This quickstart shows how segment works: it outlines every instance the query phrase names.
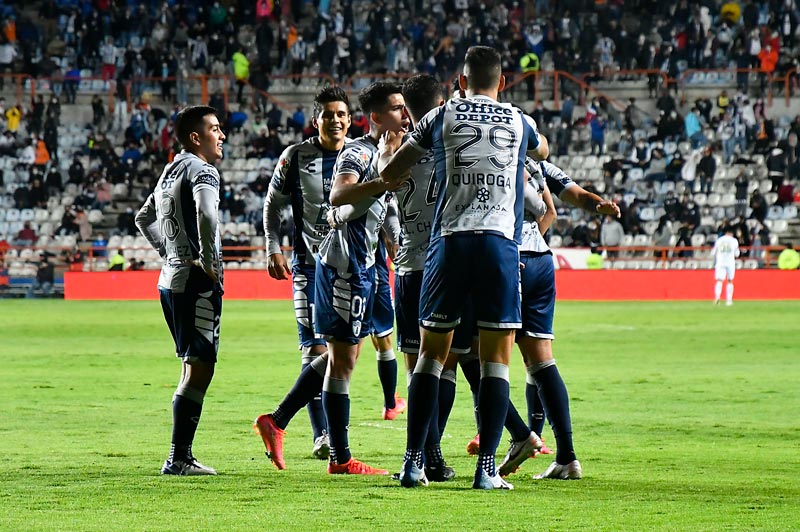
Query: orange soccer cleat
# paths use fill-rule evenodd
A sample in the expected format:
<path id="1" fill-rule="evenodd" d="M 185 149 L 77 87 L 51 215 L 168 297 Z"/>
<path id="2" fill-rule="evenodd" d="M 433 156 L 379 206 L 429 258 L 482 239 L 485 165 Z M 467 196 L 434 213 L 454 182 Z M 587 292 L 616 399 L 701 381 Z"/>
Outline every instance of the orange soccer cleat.
<path id="1" fill-rule="evenodd" d="M 286 467 L 283 457 L 283 442 L 285 431 L 277 426 L 271 414 L 263 414 L 256 419 L 253 425 L 254 430 L 260 435 L 266 448 L 266 454 L 277 470 L 284 470 Z"/>
<path id="2" fill-rule="evenodd" d="M 338 464 L 328 463 L 328 474 L 334 474 L 367 475 L 388 475 L 389 471 L 381 469 L 374 468 L 355 459 L 351 458 L 349 461 L 343 464 Z"/>
<path id="3" fill-rule="evenodd" d="M 388 409 L 384 407 L 382 416 L 384 420 L 393 420 L 399 415 L 405 411 L 407 406 L 407 403 L 405 399 L 401 397 L 396 393 L 395 396 L 395 402 L 396 404 L 394 408 Z"/>

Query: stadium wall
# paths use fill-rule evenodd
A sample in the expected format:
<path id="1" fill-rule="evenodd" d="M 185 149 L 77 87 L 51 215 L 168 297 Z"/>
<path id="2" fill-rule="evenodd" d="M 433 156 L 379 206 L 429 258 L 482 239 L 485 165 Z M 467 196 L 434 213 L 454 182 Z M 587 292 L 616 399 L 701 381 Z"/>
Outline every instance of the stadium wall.
<path id="1" fill-rule="evenodd" d="M 713 270 L 608 270 L 596 271 L 559 269 L 556 274 L 558 300 L 592 300 L 596 301 L 629 300 L 709 300 L 713 299 L 714 275 Z M 156 287 L 159 271 L 154 271 L 116 272 L 66 272 L 64 276 L 65 300 L 153 300 L 159 298 Z M 800 271 L 760 270 L 739 270 L 735 275 L 735 300 L 800 300 Z M 225 300 L 287 300 L 292 298 L 291 282 L 273 280 L 264 271 L 244 270 L 225 271 Z"/>

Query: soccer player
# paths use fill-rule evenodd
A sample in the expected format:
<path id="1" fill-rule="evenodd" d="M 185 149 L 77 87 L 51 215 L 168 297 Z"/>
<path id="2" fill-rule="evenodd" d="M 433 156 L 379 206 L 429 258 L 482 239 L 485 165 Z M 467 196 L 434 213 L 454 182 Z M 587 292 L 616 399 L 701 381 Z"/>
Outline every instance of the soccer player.
<path id="1" fill-rule="evenodd" d="M 724 234 L 716 240 L 712 253 L 714 258 L 715 270 L 715 305 L 719 303 L 722 292 L 723 283 L 727 280 L 726 293 L 726 305 L 730 307 L 733 303 L 735 268 L 735 260 L 740 254 L 738 241 L 734 236 L 734 230 L 729 224 L 724 230 Z"/>
<path id="2" fill-rule="evenodd" d="M 325 340 L 315 337 L 313 319 L 314 310 L 316 257 L 320 244 L 330 229 L 326 216 L 330 207 L 329 198 L 335 161 L 346 140 L 346 135 L 351 122 L 350 102 L 347 94 L 340 87 L 325 87 L 315 96 L 312 126 L 319 131 L 317 136 L 286 148 L 278 160 L 265 202 L 263 219 L 270 277 L 280 280 L 292 279 L 295 311 L 302 359 L 301 373 L 292 389 L 272 413 L 259 416 L 254 425 L 264 441 L 268 456 L 278 469 L 285 469 L 282 450 L 284 431 L 294 415 L 305 405 L 308 411 L 314 439 L 312 455 L 320 459 L 328 459 L 329 444 L 321 397 L 322 382 L 328 358 L 316 359 L 327 352 Z M 292 205 L 295 233 L 291 271 L 280 249 L 280 212 L 288 204 Z"/>
<path id="3" fill-rule="evenodd" d="M 522 325 L 516 340 L 522 354 L 527 373 L 526 398 L 530 430 L 540 438 L 546 413 L 555 437 L 557 446 L 555 459 L 544 472 L 533 478 L 581 479 L 582 469 L 574 451 L 568 393 L 554 360 L 552 348 L 555 301 L 555 274 L 551 251 L 542 237 L 553 220 L 542 221 L 526 215 L 522 233 L 521 255 Z M 620 216 L 619 206 L 584 189 L 572 180 L 558 167 L 548 162 L 535 162 L 528 159 L 526 166 L 530 174 L 544 180 L 547 189 L 566 202 L 595 214 Z M 502 477 L 512 473 L 532 454 L 529 438 L 519 439 L 512 438 L 509 450 L 499 470 Z M 519 417 L 515 410 L 509 407 L 509 418 Z M 513 420 L 506 425 L 513 425 Z"/>
<path id="4" fill-rule="evenodd" d="M 387 131 L 402 131 L 409 125 L 400 85 L 387 82 L 374 82 L 359 94 L 359 104 L 370 120 L 370 132 L 347 145 L 337 158 L 330 198 L 331 204 L 338 207 L 331 215 L 334 227 L 322 242 L 316 272 L 316 332 L 327 340 L 329 359 L 323 384 L 322 400 L 330 437 L 329 474 L 389 474 L 386 470 L 373 468 L 353 458 L 349 450 L 348 431 L 350 410 L 349 385 L 352 372 L 360 351 L 362 338 L 369 334 L 375 293 L 375 253 L 380 230 L 386 214 L 387 184 L 378 176 L 375 161 L 379 139 Z"/>
<path id="5" fill-rule="evenodd" d="M 471 296 L 480 338 L 481 381 L 479 393 L 480 436 L 481 447 L 473 483 L 475 489 L 514 489 L 495 470 L 495 454 L 508 408 L 509 388 L 508 368 L 516 329 L 520 328 L 519 254 L 524 186 L 524 152 L 537 159 L 545 159 L 549 153 L 546 139 L 540 135 L 533 119 L 510 105 L 497 102 L 498 93 L 505 85 L 499 52 L 489 47 L 473 46 L 467 52 L 460 84 L 467 98 L 454 98 L 426 115 L 401 147 L 395 136 L 387 136 L 387 149 L 379 164 L 380 175 L 392 186 L 407 179 L 409 170 L 426 151 L 433 149 L 436 162 L 435 176 L 437 196 L 431 239 L 424 270 L 420 306 L 421 343 L 420 354 L 409 391 L 407 448 L 401 473 L 401 485 L 409 487 L 423 484 L 423 447 L 432 412 L 430 406 L 438 395 L 439 380 L 464 303 Z"/>
<path id="6" fill-rule="evenodd" d="M 401 243 L 395 262 L 397 275 L 395 279 L 396 311 L 398 327 L 398 346 L 405 356 L 409 385 L 418 357 L 420 342 L 420 331 L 418 323 L 420 294 L 426 255 L 429 244 L 436 197 L 435 183 L 433 179 L 434 161 L 433 152 L 429 151 L 420 157 L 411 170 L 412 178 L 404 183 L 395 193 L 398 200 L 400 219 Z M 447 465 L 442 455 L 440 443 L 441 432 L 452 404 L 455 393 L 455 368 L 459 355 L 470 352 L 472 331 L 467 322 L 457 328 L 448 361 L 451 365 L 442 373 L 442 380 L 448 383 L 440 385 L 438 404 L 432 406 L 434 414 L 431 418 L 424 447 L 424 478 L 421 483 L 429 481 L 441 482 L 451 480 L 455 475 L 453 469 Z M 416 125 L 428 111 L 444 103 L 442 86 L 435 77 L 425 74 L 420 74 L 410 78 L 403 83 L 403 94 L 412 124 Z"/>
<path id="7" fill-rule="evenodd" d="M 220 177 L 212 163 L 223 157 L 222 147 L 226 137 L 222 130 L 214 108 L 205 106 L 190 106 L 179 112 L 175 124 L 176 135 L 183 149 L 163 171 L 153 192 L 136 215 L 136 225 L 164 261 L 158 283 L 163 312 L 174 341 L 177 355 L 182 361 L 181 378 L 173 398 L 173 427 L 170 453 L 161 470 L 163 475 L 216 475 L 215 470 L 200 463 L 193 456 L 192 445 L 202 410 L 204 397 L 213 376 L 218 351 L 222 296 L 221 240 L 218 228 L 218 213 Z"/>

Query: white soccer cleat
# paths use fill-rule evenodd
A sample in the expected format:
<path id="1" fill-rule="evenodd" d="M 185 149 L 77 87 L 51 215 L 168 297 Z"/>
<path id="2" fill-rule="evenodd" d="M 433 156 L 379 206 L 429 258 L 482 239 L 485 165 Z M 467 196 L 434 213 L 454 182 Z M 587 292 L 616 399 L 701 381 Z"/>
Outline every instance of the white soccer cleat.
<path id="1" fill-rule="evenodd" d="M 216 471 L 213 468 L 205 466 L 200 463 L 193 457 L 186 459 L 166 460 L 160 472 L 165 475 L 192 476 L 217 475 Z"/>
<path id="2" fill-rule="evenodd" d="M 409 488 L 419 486 L 428 486 L 429 482 L 425 473 L 424 468 L 420 468 L 415 464 L 413 460 L 405 460 L 402 467 L 401 471 L 398 476 L 401 486 Z"/>
<path id="3" fill-rule="evenodd" d="M 542 448 L 543 444 L 541 440 L 535 432 L 531 432 L 527 439 L 519 441 L 510 441 L 509 449 L 498 470 L 501 477 L 504 477 L 516 472 L 520 465 L 529 458 L 534 457 L 538 451 Z"/>
<path id="4" fill-rule="evenodd" d="M 329 437 L 326 431 L 323 431 L 319 437 L 315 439 L 314 444 L 312 451 L 312 455 L 318 459 L 323 460 L 328 460 L 330 453 L 330 448 Z"/>
<path id="5" fill-rule="evenodd" d="M 534 480 L 548 479 L 577 480 L 582 478 L 582 470 L 580 462 L 578 460 L 574 460 L 565 465 L 559 464 L 554 460 L 543 473 L 533 476 Z"/>
<path id="6" fill-rule="evenodd" d="M 486 471 L 479 467 L 476 471 L 473 483 L 473 489 L 492 490 L 497 489 L 514 490 L 513 485 L 503 479 L 497 471 L 492 477 Z"/>

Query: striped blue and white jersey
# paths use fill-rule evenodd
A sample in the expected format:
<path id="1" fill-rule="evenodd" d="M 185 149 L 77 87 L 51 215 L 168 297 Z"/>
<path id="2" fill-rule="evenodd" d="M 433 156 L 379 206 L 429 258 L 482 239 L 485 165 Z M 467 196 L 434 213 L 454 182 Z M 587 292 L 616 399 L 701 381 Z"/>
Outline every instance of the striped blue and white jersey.
<path id="1" fill-rule="evenodd" d="M 526 151 L 537 149 L 540 139 L 535 121 L 520 110 L 507 103 L 500 103 L 486 96 L 478 95 L 470 98 L 454 98 L 425 115 L 410 135 L 408 142 L 422 153 L 433 150 L 436 168 L 437 197 L 431 239 L 456 233 L 468 232 L 477 233 L 493 232 L 520 243 L 523 214 L 524 162 Z"/>
<path id="2" fill-rule="evenodd" d="M 400 246 L 394 262 L 399 275 L 414 271 L 423 271 L 430 239 L 432 226 L 435 211 L 436 189 L 433 152 L 429 150 L 411 169 L 411 179 L 407 180 L 395 193 L 398 203 L 400 219 Z"/>
<path id="3" fill-rule="evenodd" d="M 360 272 L 373 266 L 380 232 L 386 213 L 388 195 L 384 192 L 353 205 L 340 207 L 343 213 L 342 218 L 347 221 L 337 228 L 330 231 L 320 244 L 319 259 L 325 264 L 334 268 L 341 274 L 352 274 Z M 370 181 L 378 178 L 377 165 L 377 148 L 369 137 L 365 136 L 353 141 L 343 148 L 338 157 L 333 172 L 334 176 L 344 173 L 356 174 L 359 183 Z"/>
<path id="4" fill-rule="evenodd" d="M 567 188 L 577 185 L 562 169 L 555 165 L 546 161 L 538 162 L 528 158 L 526 161 L 526 167 L 529 173 L 532 174 L 537 171 L 541 172 L 552 195 L 559 196 Z M 519 248 L 521 252 L 528 251 L 542 253 L 550 251 L 549 247 L 545 241 L 539 229 L 536 219 L 540 216 L 526 208 L 524 217 L 521 243 Z"/>
<path id="5" fill-rule="evenodd" d="M 293 264 L 313 266 L 316 262 L 315 256 L 323 239 L 330 230 L 326 217 L 327 212 L 330 207 L 329 196 L 333 179 L 333 171 L 339 151 L 324 150 L 320 145 L 318 138 L 314 138 L 289 146 L 281 155 L 274 171 L 264 206 L 264 229 L 266 237 L 267 254 L 280 253 L 280 211 L 285 205 L 290 204 L 294 223 L 294 241 Z"/>
<path id="6" fill-rule="evenodd" d="M 158 283 L 158 287 L 178 292 L 184 292 L 193 260 L 200 258 L 201 254 L 207 256 L 218 268 L 220 283 L 222 282 L 221 239 L 219 229 L 216 223 L 219 200 L 220 176 L 215 167 L 189 152 L 182 151 L 165 168 L 158 180 L 154 189 L 137 216 L 137 224 L 151 243 L 163 253 L 163 263 Z M 211 234 L 200 234 L 197 209 L 203 194 L 207 195 L 212 212 L 207 213 L 212 222 Z M 146 230 L 151 223 L 155 223 L 155 230 Z"/>

